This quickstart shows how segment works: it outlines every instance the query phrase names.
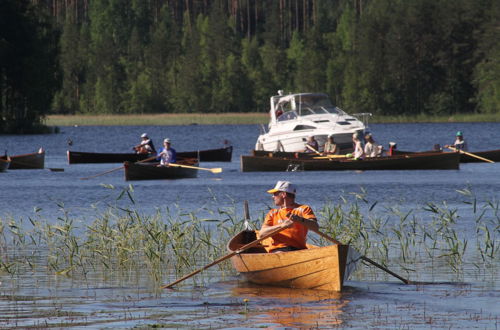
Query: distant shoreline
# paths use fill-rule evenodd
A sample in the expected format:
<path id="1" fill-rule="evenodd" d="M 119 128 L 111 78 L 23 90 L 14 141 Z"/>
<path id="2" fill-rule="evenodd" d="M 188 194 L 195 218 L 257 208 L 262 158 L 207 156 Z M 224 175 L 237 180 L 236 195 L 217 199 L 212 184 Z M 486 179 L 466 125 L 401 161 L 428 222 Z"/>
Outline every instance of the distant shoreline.
<path id="1" fill-rule="evenodd" d="M 118 115 L 48 115 L 45 120 L 45 125 L 52 126 L 103 126 L 154 125 L 158 126 L 177 125 L 227 125 L 250 124 L 268 124 L 268 113 L 224 113 L 218 114 L 184 113 L 182 114 L 140 114 Z M 500 122 L 500 113 L 496 114 L 463 114 L 439 117 L 423 115 L 413 116 L 381 116 L 375 115 L 369 118 L 369 123 L 428 123 L 451 122 Z"/>

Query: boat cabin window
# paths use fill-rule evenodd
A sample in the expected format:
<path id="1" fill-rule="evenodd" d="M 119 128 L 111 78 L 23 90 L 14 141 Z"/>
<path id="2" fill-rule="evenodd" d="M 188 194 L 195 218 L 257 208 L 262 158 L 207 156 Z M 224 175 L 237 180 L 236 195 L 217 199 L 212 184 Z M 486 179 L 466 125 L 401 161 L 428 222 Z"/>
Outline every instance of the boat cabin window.
<path id="1" fill-rule="evenodd" d="M 298 125 L 292 130 L 296 131 L 303 130 L 307 130 L 316 129 L 316 127 L 307 125 Z"/>

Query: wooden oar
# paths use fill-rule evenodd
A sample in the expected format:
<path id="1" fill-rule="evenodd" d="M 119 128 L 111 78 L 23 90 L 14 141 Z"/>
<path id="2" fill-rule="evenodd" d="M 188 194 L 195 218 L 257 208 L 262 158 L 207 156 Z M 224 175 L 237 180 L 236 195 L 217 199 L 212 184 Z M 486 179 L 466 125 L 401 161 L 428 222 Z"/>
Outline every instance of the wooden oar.
<path id="1" fill-rule="evenodd" d="M 179 164 L 173 163 L 169 163 L 168 166 L 177 167 L 189 168 L 194 169 L 211 171 L 213 173 L 220 173 L 222 172 L 222 168 L 205 168 L 193 166 Z"/>
<path id="2" fill-rule="evenodd" d="M 459 153 L 465 154 L 478 159 L 485 161 L 486 162 L 493 163 L 495 162 L 489 159 L 485 158 L 482 157 L 469 152 L 464 151 L 456 148 L 452 146 L 447 146 L 447 148 L 452 149 L 450 150 L 461 152 Z"/>
<path id="3" fill-rule="evenodd" d="M 272 236 L 287 228 L 285 227 L 278 227 L 266 235 L 254 241 L 243 246 L 237 250 L 232 252 L 193 272 L 169 284 L 161 286 L 162 289 L 169 288 L 199 273 L 204 270 L 232 257 L 248 249 L 257 245 L 264 240 Z"/>
<path id="4" fill-rule="evenodd" d="M 327 155 L 325 156 L 321 156 L 311 157 L 314 159 L 340 159 L 349 158 L 345 155 Z"/>
<path id="5" fill-rule="evenodd" d="M 406 284 L 411 284 L 414 283 L 402 277 L 383 266 L 365 256 L 361 256 L 360 258 L 368 262 L 382 270 L 397 278 Z M 342 243 L 327 235 L 319 231 L 313 230 L 316 233 L 322 237 L 336 244 L 342 245 Z"/>
<path id="6" fill-rule="evenodd" d="M 125 167 L 124 166 L 123 164 L 122 166 L 115 168 L 111 170 L 94 175 L 87 177 L 79 178 L 82 180 L 86 180 L 92 178 L 93 178 L 107 174 L 121 169 Z M 157 158 L 158 156 L 154 155 L 156 156 L 153 156 L 137 162 L 135 163 L 140 163 L 149 161 Z"/>
<path id="7" fill-rule="evenodd" d="M 308 144 L 306 142 L 306 148 L 310 149 L 311 150 L 321 156 L 323 156 L 320 152 Z"/>

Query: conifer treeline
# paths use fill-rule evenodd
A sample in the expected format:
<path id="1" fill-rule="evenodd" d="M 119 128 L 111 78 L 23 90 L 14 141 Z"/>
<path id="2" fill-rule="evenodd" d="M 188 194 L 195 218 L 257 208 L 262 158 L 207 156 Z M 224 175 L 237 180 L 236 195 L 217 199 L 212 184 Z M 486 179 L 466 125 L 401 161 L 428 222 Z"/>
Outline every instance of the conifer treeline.
<path id="1" fill-rule="evenodd" d="M 50 113 L 152 113 L 175 112 L 249 112 L 266 110 L 270 96 L 280 89 L 297 92 L 316 91 L 329 93 L 337 104 L 350 112 L 371 112 L 375 114 L 446 114 L 480 112 L 496 113 L 499 109 L 500 70 L 499 53 L 500 3 L 492 0 L 235 0 L 30 0 L 39 15 L 45 11 L 53 18 L 53 32 L 57 32 L 59 55 L 57 59 L 59 84 L 50 108 Z"/>

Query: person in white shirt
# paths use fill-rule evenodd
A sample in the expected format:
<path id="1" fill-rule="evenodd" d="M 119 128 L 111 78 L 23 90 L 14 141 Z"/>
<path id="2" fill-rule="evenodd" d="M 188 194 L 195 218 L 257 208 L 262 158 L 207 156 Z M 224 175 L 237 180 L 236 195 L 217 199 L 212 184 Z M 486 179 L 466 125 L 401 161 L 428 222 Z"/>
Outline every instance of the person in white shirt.
<path id="1" fill-rule="evenodd" d="M 369 133 L 365 135 L 365 139 L 366 143 L 365 142 L 364 152 L 366 157 L 380 157 L 382 154 L 382 150 L 383 150 L 382 146 L 376 143 L 373 138 L 372 134 Z"/>
<path id="2" fill-rule="evenodd" d="M 353 142 L 353 150 L 354 148 L 353 154 L 353 158 L 356 159 L 363 159 L 365 155 L 364 156 L 364 151 L 360 140 L 358 137 L 358 133 L 354 133 L 352 138 Z"/>

